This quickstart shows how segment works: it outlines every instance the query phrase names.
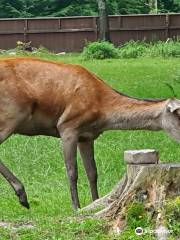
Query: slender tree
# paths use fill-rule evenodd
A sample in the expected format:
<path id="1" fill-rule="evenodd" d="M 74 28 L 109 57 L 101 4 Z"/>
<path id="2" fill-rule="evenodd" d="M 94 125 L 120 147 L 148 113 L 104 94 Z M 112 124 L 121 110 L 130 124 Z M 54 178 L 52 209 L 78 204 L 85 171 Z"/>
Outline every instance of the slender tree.
<path id="1" fill-rule="evenodd" d="M 109 24 L 108 20 L 107 7 L 106 0 L 97 0 L 99 13 L 99 39 L 103 41 L 108 41 L 110 40 L 109 31 Z"/>

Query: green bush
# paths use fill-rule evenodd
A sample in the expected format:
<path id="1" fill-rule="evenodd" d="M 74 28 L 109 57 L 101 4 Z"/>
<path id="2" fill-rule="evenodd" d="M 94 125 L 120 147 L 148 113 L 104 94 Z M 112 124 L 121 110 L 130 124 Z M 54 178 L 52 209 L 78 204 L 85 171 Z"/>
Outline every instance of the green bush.
<path id="1" fill-rule="evenodd" d="M 122 58 L 135 58 L 143 56 L 146 57 L 180 57 L 180 41 L 176 41 L 170 40 L 166 42 L 159 41 L 154 43 L 147 43 L 139 41 L 135 41 L 131 40 L 123 45 L 123 46 L 119 48 L 119 57 Z"/>
<path id="2" fill-rule="evenodd" d="M 146 50 L 146 56 L 155 57 L 180 57 L 180 41 L 175 41 L 171 40 L 167 42 L 158 41 L 160 42 L 158 42 L 153 44 L 149 44 L 149 46 Z"/>
<path id="3" fill-rule="evenodd" d="M 84 48 L 81 56 L 85 59 L 99 59 L 114 58 L 118 58 L 118 49 L 112 44 L 108 42 L 104 41 L 100 42 L 96 42 L 88 43 L 89 44 L 85 47 Z"/>
<path id="4" fill-rule="evenodd" d="M 132 41 L 130 41 L 126 43 L 121 47 L 119 49 L 119 57 L 122 58 L 135 58 L 145 55 L 147 47 L 148 47 L 148 44 L 144 42 L 136 41 L 130 40 Z"/>

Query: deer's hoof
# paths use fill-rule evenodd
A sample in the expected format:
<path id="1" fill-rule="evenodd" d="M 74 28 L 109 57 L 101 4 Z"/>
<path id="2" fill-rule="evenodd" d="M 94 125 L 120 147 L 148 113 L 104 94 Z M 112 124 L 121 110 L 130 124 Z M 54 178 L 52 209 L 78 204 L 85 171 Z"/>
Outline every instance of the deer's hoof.
<path id="1" fill-rule="evenodd" d="M 28 209 L 30 208 L 30 206 L 27 200 L 23 201 L 20 200 L 21 205 Z"/>

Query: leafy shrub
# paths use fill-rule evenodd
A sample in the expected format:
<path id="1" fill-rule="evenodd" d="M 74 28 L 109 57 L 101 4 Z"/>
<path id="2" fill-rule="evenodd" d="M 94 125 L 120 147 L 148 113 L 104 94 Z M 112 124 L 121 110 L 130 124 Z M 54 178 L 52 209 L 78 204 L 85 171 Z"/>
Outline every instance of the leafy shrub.
<path id="1" fill-rule="evenodd" d="M 143 41 L 136 41 L 132 40 L 119 47 L 118 50 L 118 54 L 119 58 L 135 58 L 143 56 L 144 57 L 180 57 L 180 41 L 176 41 L 170 40 L 166 42 L 158 41 L 159 42 L 150 43 L 146 43 Z"/>
<path id="2" fill-rule="evenodd" d="M 114 58 L 118 58 L 118 49 L 112 44 L 108 42 L 104 41 L 100 42 L 94 42 L 90 43 L 85 47 L 84 48 L 82 53 L 82 57 L 85 59 L 99 59 Z"/>
<path id="3" fill-rule="evenodd" d="M 119 49 L 119 57 L 122 58 L 135 58 L 145 55 L 146 50 L 148 46 L 149 45 L 144 42 L 136 41 L 130 40 L 132 41 L 130 41 L 126 43 L 121 47 Z"/>
<path id="4" fill-rule="evenodd" d="M 153 44 L 149 44 L 149 46 L 146 50 L 146 56 L 155 57 L 180 57 L 180 41 L 175 41 L 169 40 L 171 41 L 165 42 L 160 41 L 158 42 Z"/>

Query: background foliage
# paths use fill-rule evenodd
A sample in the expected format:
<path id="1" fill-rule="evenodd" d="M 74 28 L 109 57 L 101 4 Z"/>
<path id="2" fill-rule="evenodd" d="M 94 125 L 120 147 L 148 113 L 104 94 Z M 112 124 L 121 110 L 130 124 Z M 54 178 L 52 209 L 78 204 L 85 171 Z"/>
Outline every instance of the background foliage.
<path id="1" fill-rule="evenodd" d="M 0 0 L 0 18 L 8 18 L 31 17 L 54 16 L 64 16 L 87 15 L 97 15 L 98 10 L 97 9 L 97 0 L 40 0 L 42 1 L 34 0 L 13 0 L 15 1 L 7 0 Z M 150 13 L 154 12 L 154 0 L 107 0 L 108 12 L 110 14 L 133 14 L 146 13 Z M 158 0 L 158 11 L 162 13 L 167 12 L 180 12 L 180 0 Z"/>
<path id="2" fill-rule="evenodd" d="M 171 40 L 164 42 L 162 41 L 147 43 L 143 41 L 136 41 L 130 40 L 132 41 L 127 42 L 123 45 L 117 48 L 111 43 L 103 41 L 101 42 L 91 42 L 89 43 L 85 46 L 81 55 L 84 59 L 97 59 L 116 58 L 127 58 L 148 57 L 180 57 L 180 41 L 175 41 Z"/>

